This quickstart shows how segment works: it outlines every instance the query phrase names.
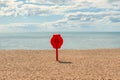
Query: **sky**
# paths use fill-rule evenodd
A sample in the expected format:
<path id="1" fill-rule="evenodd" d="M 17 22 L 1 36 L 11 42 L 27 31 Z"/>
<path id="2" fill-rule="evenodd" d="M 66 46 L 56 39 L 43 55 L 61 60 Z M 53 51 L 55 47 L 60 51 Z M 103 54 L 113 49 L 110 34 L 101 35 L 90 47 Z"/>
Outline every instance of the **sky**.
<path id="1" fill-rule="evenodd" d="M 65 31 L 84 32 L 120 32 L 120 0 L 0 0 L 0 32 L 38 32 L 57 31 L 63 32 Z"/>

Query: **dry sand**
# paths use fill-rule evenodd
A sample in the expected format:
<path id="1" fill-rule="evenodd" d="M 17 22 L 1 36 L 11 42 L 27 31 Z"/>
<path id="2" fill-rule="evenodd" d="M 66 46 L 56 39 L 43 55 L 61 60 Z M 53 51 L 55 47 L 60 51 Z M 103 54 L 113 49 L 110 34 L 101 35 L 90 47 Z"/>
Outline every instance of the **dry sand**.
<path id="1" fill-rule="evenodd" d="M 59 62 L 55 61 L 55 51 L 53 50 L 1 50 L 0 53 L 0 80 L 120 80 L 120 49 L 100 49 L 96 50 L 60 50 L 59 53 Z"/>

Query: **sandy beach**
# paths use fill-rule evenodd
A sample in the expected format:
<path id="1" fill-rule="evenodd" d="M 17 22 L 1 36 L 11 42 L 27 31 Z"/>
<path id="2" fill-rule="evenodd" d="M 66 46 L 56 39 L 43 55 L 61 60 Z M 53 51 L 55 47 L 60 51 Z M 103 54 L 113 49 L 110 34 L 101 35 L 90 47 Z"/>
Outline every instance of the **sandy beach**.
<path id="1" fill-rule="evenodd" d="M 0 50 L 0 80 L 120 80 L 120 49 L 97 49 L 95 50 L 60 50 L 59 53 L 59 61 L 58 63 L 55 59 L 55 50 Z"/>

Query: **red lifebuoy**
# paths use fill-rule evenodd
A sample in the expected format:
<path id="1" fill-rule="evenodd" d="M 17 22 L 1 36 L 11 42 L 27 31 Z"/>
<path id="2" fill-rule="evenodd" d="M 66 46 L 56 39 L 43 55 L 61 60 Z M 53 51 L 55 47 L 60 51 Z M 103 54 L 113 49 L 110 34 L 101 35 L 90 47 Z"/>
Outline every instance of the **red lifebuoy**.
<path id="1" fill-rule="evenodd" d="M 52 37 L 50 43 L 51 41 L 51 46 L 52 44 L 53 48 L 57 49 L 56 48 L 58 49 L 61 48 L 62 44 L 63 44 L 63 40 L 60 34 L 54 34 Z"/>

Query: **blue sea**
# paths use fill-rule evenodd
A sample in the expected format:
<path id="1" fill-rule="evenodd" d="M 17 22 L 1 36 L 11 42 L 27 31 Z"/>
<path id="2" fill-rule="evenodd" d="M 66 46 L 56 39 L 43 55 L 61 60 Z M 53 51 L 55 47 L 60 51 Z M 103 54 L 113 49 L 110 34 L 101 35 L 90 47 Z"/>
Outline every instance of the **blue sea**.
<path id="1" fill-rule="evenodd" d="M 26 49 L 30 50 L 28 49 L 37 50 L 51 50 L 53 49 L 50 43 L 50 40 L 53 34 L 57 33 L 61 34 L 62 38 L 63 36 L 64 42 L 61 48 L 62 49 L 81 49 L 79 50 L 95 49 L 116 48 L 120 48 L 120 32 L 28 32 L 25 33 L 0 33 L 0 50 L 4 50 L 17 49 Z"/>

